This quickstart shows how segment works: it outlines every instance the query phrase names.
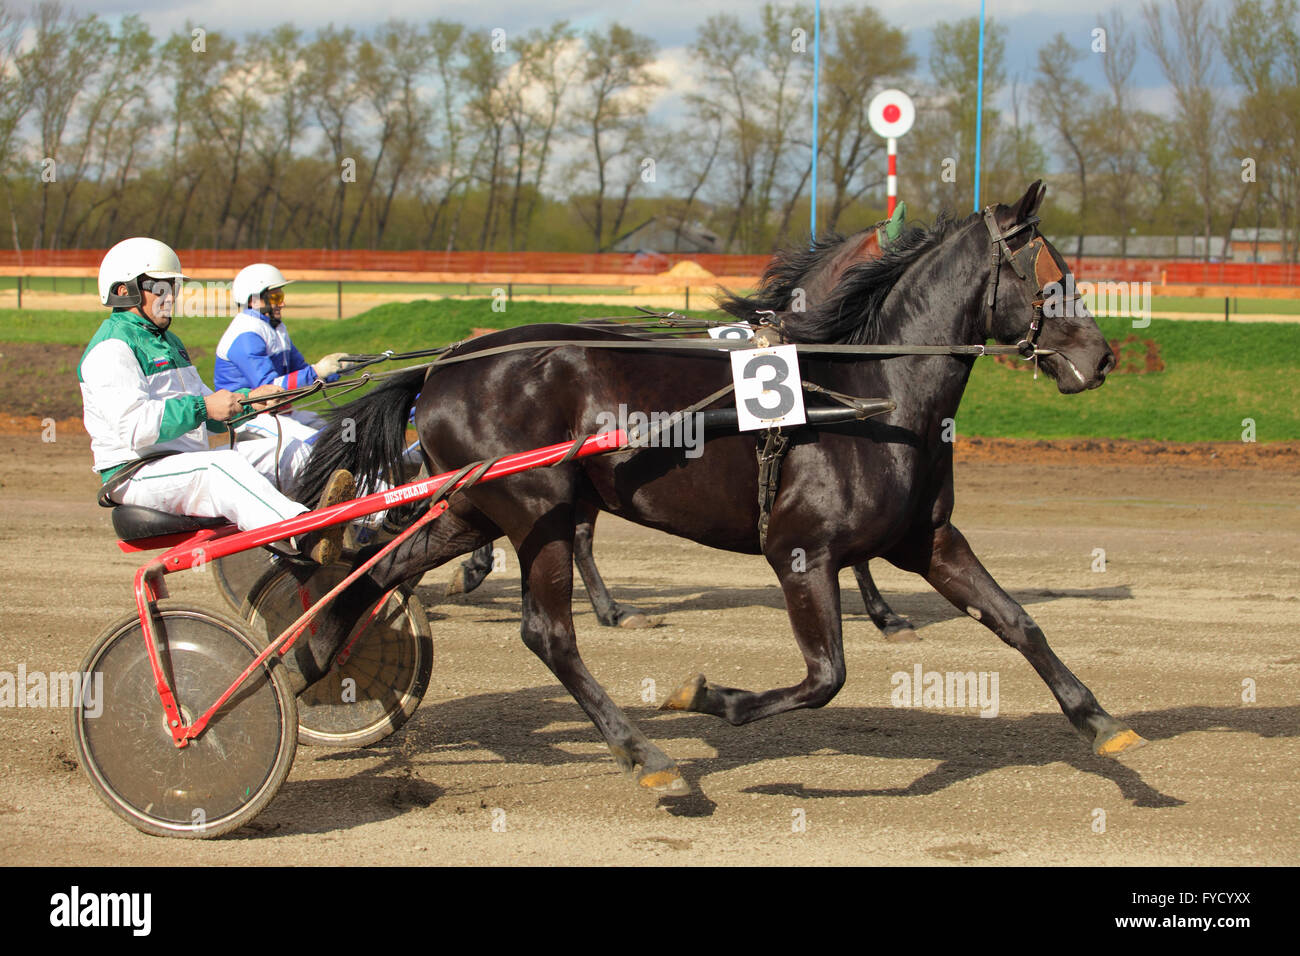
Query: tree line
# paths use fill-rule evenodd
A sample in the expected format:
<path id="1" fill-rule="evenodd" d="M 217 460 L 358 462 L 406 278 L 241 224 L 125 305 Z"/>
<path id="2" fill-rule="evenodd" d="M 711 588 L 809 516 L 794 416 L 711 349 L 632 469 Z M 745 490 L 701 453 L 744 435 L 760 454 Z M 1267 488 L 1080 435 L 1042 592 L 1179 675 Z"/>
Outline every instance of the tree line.
<path id="1" fill-rule="evenodd" d="M 266 247 L 599 251 L 649 216 L 705 226 L 732 252 L 764 252 L 808 233 L 811 168 L 812 7 L 801 3 L 768 3 L 754 15 L 718 14 L 703 20 L 675 77 L 652 39 L 618 23 L 583 31 L 563 21 L 526 31 L 478 30 L 450 20 L 385 23 L 365 32 L 329 26 L 310 34 L 289 24 L 241 39 L 194 24 L 159 37 L 137 16 L 113 24 L 45 0 L 24 14 L 0 0 L 0 190 L 10 249 L 100 248 L 130 234 L 157 235 L 182 248 Z M 981 200 L 1010 198 L 1050 170 L 1048 220 L 1055 235 L 1219 235 L 1241 225 L 1282 229 L 1286 257 L 1295 262 L 1300 204 L 1300 0 L 1236 0 L 1219 13 L 1204 0 L 1169 0 L 1113 7 L 1086 36 L 1058 34 L 1038 51 L 1031 74 L 1008 76 L 1007 29 L 992 19 L 986 28 Z M 889 85 L 909 91 L 918 105 L 916 126 L 900 143 L 900 189 L 916 216 L 969 209 L 973 200 L 978 21 L 938 23 L 925 64 L 920 63 L 907 34 L 867 4 L 824 11 L 819 110 L 819 227 L 844 231 L 863 227 L 884 214 L 884 143 L 868 127 L 867 104 Z M 1158 112 L 1143 107 L 1132 79 L 1139 57 L 1154 57 L 1171 91 L 1172 107 Z M 674 86 L 687 90 L 674 110 L 655 112 Z"/>

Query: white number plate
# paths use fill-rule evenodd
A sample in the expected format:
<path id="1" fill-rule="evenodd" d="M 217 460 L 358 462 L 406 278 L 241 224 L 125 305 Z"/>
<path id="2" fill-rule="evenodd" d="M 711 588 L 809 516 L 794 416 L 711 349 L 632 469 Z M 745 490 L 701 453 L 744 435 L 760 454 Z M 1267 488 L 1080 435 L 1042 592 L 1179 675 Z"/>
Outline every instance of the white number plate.
<path id="1" fill-rule="evenodd" d="M 736 404 L 741 431 L 802 424 L 806 422 L 796 345 L 786 345 L 748 350 L 739 350 L 731 353 Z"/>
<path id="2" fill-rule="evenodd" d="M 739 339 L 748 340 L 754 337 L 753 329 L 747 325 L 727 325 L 708 327 L 708 333 L 712 339 Z"/>

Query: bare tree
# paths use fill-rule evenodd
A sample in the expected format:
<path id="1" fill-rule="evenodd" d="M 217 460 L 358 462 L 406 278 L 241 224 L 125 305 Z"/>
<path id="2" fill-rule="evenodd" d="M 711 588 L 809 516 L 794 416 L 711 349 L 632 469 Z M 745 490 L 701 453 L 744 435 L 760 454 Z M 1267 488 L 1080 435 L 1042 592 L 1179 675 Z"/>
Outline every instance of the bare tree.
<path id="1" fill-rule="evenodd" d="M 155 123 L 150 111 L 149 91 L 158 72 L 154 38 L 137 16 L 126 16 L 117 32 L 110 34 L 107 44 L 114 69 L 101 77 L 81 109 L 79 139 L 72 144 L 74 156 L 71 171 L 65 171 L 63 203 L 55 229 L 62 241 L 75 247 L 92 217 L 106 208 L 109 223 L 117 222 L 120 204 L 136 162 L 148 159 L 149 133 Z M 91 195 L 81 205 L 76 203 L 78 187 L 90 177 Z"/>
<path id="2" fill-rule="evenodd" d="M 44 0 L 36 7 L 32 46 L 18 58 L 18 67 L 39 126 L 41 164 L 51 164 L 56 182 L 61 160 L 60 152 L 74 110 L 90 79 L 100 67 L 101 60 L 98 54 L 103 40 L 104 25 L 93 14 L 80 18 L 54 0 Z M 51 188 L 41 189 L 40 211 L 33 246 L 38 248 L 47 243 L 53 249 L 60 237 L 47 228 L 50 209 Z"/>
<path id="3" fill-rule="evenodd" d="M 378 120 L 378 132 L 367 139 L 376 152 L 369 159 L 365 183 L 360 192 L 345 244 L 352 248 L 363 213 L 367 209 L 381 170 L 385 170 L 391 179 L 386 201 L 376 211 L 376 228 L 381 232 L 391 206 L 391 198 L 415 156 L 427 126 L 428 112 L 417 93 L 428 59 L 427 37 L 402 22 L 390 21 L 379 28 L 374 39 L 362 40 L 357 50 L 356 83 L 360 97 Z"/>
<path id="4" fill-rule="evenodd" d="M 501 181 L 507 119 L 507 96 L 503 89 L 514 55 L 507 49 L 501 49 L 487 30 L 472 35 L 462 73 L 469 93 L 466 103 L 466 110 L 471 130 L 478 139 L 471 168 L 479 170 L 478 179 L 487 186 L 486 207 L 483 215 L 478 244 L 479 249 L 487 250 L 494 240 L 497 222 L 497 209 L 502 189 Z"/>
<path id="5" fill-rule="evenodd" d="M 1231 112 L 1234 160 L 1253 163 L 1256 177 L 1243 176 L 1226 234 L 1230 235 L 1248 195 L 1254 195 L 1256 237 L 1263 219 L 1265 206 L 1272 205 L 1283 233 L 1283 257 L 1296 262 L 1299 241 L 1294 228 L 1300 208 L 1300 174 L 1294 159 L 1300 152 L 1300 35 L 1300 7 L 1295 0 L 1235 0 L 1220 34 L 1222 50 L 1233 77 L 1242 90 L 1241 98 Z"/>
<path id="6" fill-rule="evenodd" d="M 554 141 L 567 119 L 566 110 L 571 88 L 580 71 L 582 50 L 575 31 L 564 20 L 543 31 L 536 31 L 529 36 L 536 52 L 530 57 L 531 79 L 538 91 L 534 168 L 532 187 L 524 217 L 522 247 L 527 249 L 527 239 L 542 193 L 545 176 L 551 159 Z"/>
<path id="7" fill-rule="evenodd" d="M 358 164 L 358 157 L 351 154 L 348 138 L 351 115 L 361 95 L 355 76 L 357 49 L 357 37 L 351 29 L 336 30 L 331 26 L 317 32 L 316 39 L 302 51 L 307 73 L 306 95 L 312 114 L 323 133 L 333 162 L 335 189 L 328 216 L 329 248 L 341 249 L 342 228 L 349 181 L 344 178 L 345 161 Z"/>
<path id="8" fill-rule="evenodd" d="M 464 163 L 466 127 L 463 117 L 463 107 L 467 94 L 463 68 L 465 28 L 460 24 L 439 20 L 430 24 L 427 36 L 431 51 L 433 71 L 438 84 L 435 100 L 440 106 L 439 122 L 434 125 L 433 136 L 428 144 L 434 160 L 416 180 L 415 187 L 425 221 L 425 231 L 421 246 L 429 247 L 442 224 L 443 217 L 454 196 L 463 193 L 469 181 L 469 173 Z M 445 249 L 455 248 L 459 223 L 458 214 L 452 217 L 447 233 Z"/>
<path id="9" fill-rule="evenodd" d="M 678 141 L 693 144 L 680 160 L 680 166 L 689 178 L 690 185 L 683 201 L 675 212 L 676 222 L 673 251 L 680 251 L 682 231 L 692 220 L 700 193 L 707 183 L 721 152 L 727 128 L 722 112 L 706 98 L 695 96 L 690 99 L 691 116 L 681 134 L 667 137 L 669 142 Z M 700 149 L 701 142 L 708 142 L 707 149 Z"/>
<path id="10" fill-rule="evenodd" d="M 759 37 L 744 28 L 740 20 L 732 14 L 711 15 L 700 28 L 690 50 L 697 65 L 697 76 L 704 91 L 701 95 L 726 121 L 723 157 L 723 170 L 727 176 L 726 205 L 730 211 L 726 228 L 726 248 L 732 249 L 748 224 L 751 219 L 746 213 L 752 202 L 761 133 L 754 100 L 761 97 L 761 78 L 752 51 L 758 47 Z"/>
<path id="11" fill-rule="evenodd" d="M 301 32 L 290 24 L 283 24 L 271 29 L 266 42 L 256 45 L 247 58 L 255 62 L 258 89 L 264 101 L 261 121 L 249 133 L 249 147 L 256 165 L 249 178 L 251 183 L 250 198 L 236 225 L 234 241 L 239 244 L 244 234 L 262 248 L 283 244 L 278 219 L 285 204 L 285 185 L 298 143 L 305 133 L 308 121 L 308 105 L 305 84 L 305 68 L 301 58 Z"/>
<path id="12" fill-rule="evenodd" d="M 828 23 L 830 35 L 822 80 L 822 154 L 828 160 L 831 203 L 826 227 L 835 231 L 845 211 L 869 191 L 883 188 L 885 181 L 884 141 L 871 131 L 866 113 L 873 93 L 903 81 L 916 66 L 915 56 L 908 51 L 906 33 L 888 24 L 875 9 L 867 6 L 836 9 Z"/>
<path id="13" fill-rule="evenodd" d="M 1132 92 L 1132 75 L 1137 61 L 1137 46 L 1135 38 L 1118 7 L 1107 16 L 1098 16 L 1098 22 L 1105 31 L 1106 49 L 1101 55 L 1106 85 L 1105 97 L 1099 106 L 1100 117 L 1095 126 L 1101 147 L 1099 161 L 1098 190 L 1120 235 L 1122 253 L 1126 253 L 1130 230 L 1136 228 L 1143 184 L 1143 155 L 1140 147 L 1143 131 L 1151 127 L 1151 117 L 1139 111 Z"/>
<path id="14" fill-rule="evenodd" d="M 576 194 L 572 198 L 592 234 L 592 249 L 600 252 L 609 233 L 616 236 L 639 170 L 625 166 L 639 144 L 651 97 L 663 83 L 651 70 L 655 49 L 654 40 L 613 23 L 604 32 L 592 31 L 585 35 L 587 56 L 581 76 L 580 94 L 573 118 L 575 130 L 580 130 L 592 150 L 590 160 L 584 160 L 583 167 L 594 171 L 596 190 L 586 198 Z M 619 163 L 624 163 L 622 180 L 625 187 L 611 224 L 606 207 L 608 194 L 617 177 L 616 169 Z"/>
<path id="15" fill-rule="evenodd" d="M 26 86 L 26 80 L 18 68 L 18 53 L 23 31 L 23 21 L 0 0 L 0 183 L 3 187 L 8 207 L 14 249 L 22 254 L 14 196 L 9 177 L 15 166 L 19 129 L 31 103 Z"/>
<path id="16" fill-rule="evenodd" d="M 1082 256 L 1084 251 L 1084 238 L 1089 225 L 1088 171 L 1095 161 L 1097 149 L 1088 118 L 1089 108 L 1089 92 L 1087 87 L 1074 73 L 1074 66 L 1083 52 L 1069 43 L 1063 33 L 1057 33 L 1051 42 L 1038 52 L 1036 101 L 1040 115 L 1060 140 L 1065 158 L 1073 164 L 1078 183 L 1079 216 L 1075 255 Z"/>
<path id="17" fill-rule="evenodd" d="M 1222 178 L 1221 118 L 1222 107 L 1214 76 L 1216 18 L 1204 0 L 1172 0 L 1164 6 L 1145 1 L 1142 8 L 1147 43 L 1159 61 L 1164 75 L 1174 91 L 1177 121 L 1184 138 L 1189 159 L 1193 189 L 1201 202 L 1205 258 L 1209 259 L 1214 207 L 1221 190 Z M 1172 6 L 1172 14 L 1166 19 L 1167 6 Z"/>

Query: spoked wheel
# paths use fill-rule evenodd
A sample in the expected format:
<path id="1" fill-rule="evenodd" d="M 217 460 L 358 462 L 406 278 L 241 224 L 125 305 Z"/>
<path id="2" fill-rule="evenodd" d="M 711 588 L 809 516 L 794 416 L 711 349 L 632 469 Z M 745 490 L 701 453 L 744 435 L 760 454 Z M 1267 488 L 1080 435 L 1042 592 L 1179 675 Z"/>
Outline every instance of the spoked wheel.
<path id="1" fill-rule="evenodd" d="M 400 728 L 415 711 L 427 688 L 432 668 L 433 647 L 427 617 L 421 602 L 407 587 L 398 587 L 372 616 L 368 611 L 349 636 L 329 673 L 298 695 L 299 741 L 304 744 L 337 747 L 358 747 L 377 742 Z M 266 642 L 279 635 L 310 606 L 345 578 L 349 568 L 336 565 L 306 572 L 286 566 L 270 570 L 252 592 L 242 612 L 257 635 Z"/>
<path id="2" fill-rule="evenodd" d="M 190 838 L 218 837 L 248 823 L 271 801 L 290 772 L 296 748 L 297 711 L 294 696 L 280 668 L 264 666 L 254 672 L 209 723 L 204 732 L 182 749 L 174 745 L 155 683 L 144 635 L 134 612 L 111 624 L 96 641 L 80 666 L 90 691 L 72 712 L 73 736 L 79 759 L 99 796 L 121 817 L 150 835 Z M 164 600 L 153 618 L 162 666 L 171 683 L 186 724 L 213 705 L 262 649 L 246 625 L 201 608 Z"/>
<path id="3" fill-rule="evenodd" d="M 255 548 L 212 560 L 210 564 L 215 582 L 221 595 L 233 611 L 239 613 L 252 589 L 270 569 L 281 562 L 266 548 Z"/>

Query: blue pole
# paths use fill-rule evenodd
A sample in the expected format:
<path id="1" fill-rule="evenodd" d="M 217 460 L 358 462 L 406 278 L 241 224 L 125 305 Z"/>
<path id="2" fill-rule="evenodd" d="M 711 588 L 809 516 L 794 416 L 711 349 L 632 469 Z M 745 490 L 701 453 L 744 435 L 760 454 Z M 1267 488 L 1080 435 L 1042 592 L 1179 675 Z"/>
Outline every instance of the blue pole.
<path id="1" fill-rule="evenodd" d="M 982 132 L 982 109 L 985 39 L 985 0 L 981 0 L 981 7 L 979 29 L 977 81 L 977 108 L 974 165 L 974 211 L 978 212 L 980 208 L 980 175 Z"/>
<path id="2" fill-rule="evenodd" d="M 817 233 L 817 204 L 819 136 L 819 120 L 818 116 L 819 102 L 820 46 L 820 0 L 816 0 L 815 7 L 814 50 L 814 72 L 812 126 L 811 202 L 811 235 L 815 241 Z"/>

